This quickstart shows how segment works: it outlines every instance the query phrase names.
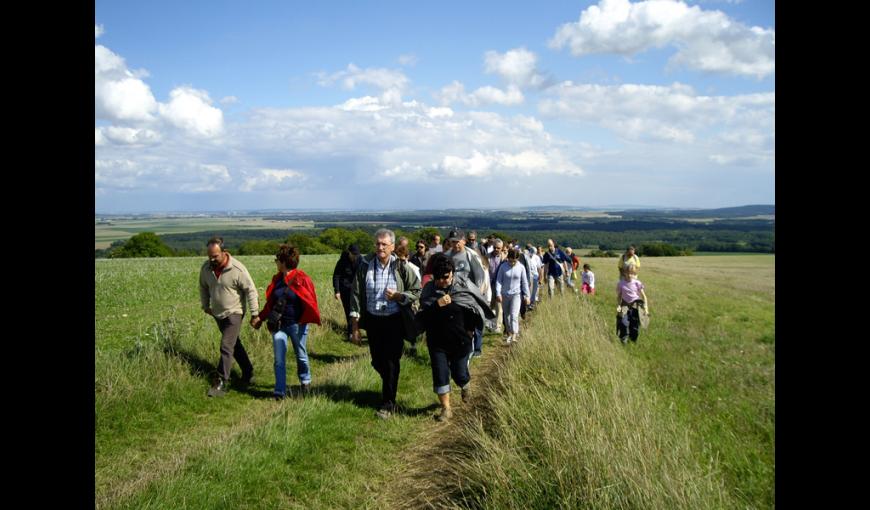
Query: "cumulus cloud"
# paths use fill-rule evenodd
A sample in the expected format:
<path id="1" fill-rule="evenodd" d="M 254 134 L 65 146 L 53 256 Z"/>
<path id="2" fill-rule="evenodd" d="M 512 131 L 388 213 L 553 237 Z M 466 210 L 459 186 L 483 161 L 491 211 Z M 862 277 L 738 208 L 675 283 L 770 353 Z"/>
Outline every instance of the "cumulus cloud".
<path id="1" fill-rule="evenodd" d="M 148 129 L 140 129 L 125 127 L 110 126 L 95 128 L 95 144 L 98 145 L 109 143 L 132 145 L 152 144 L 160 141 L 161 136 L 158 132 Z"/>
<path id="2" fill-rule="evenodd" d="M 224 164 L 207 164 L 190 161 L 181 161 L 170 158 L 153 158 L 119 159 L 95 159 L 95 192 L 107 190 L 125 190 L 197 193 L 220 191 L 232 181 L 229 170 Z"/>
<path id="3" fill-rule="evenodd" d="M 103 119 L 111 121 L 153 121 L 157 103 L 148 86 L 132 72 L 128 70 L 123 59 L 104 46 L 95 45 L 95 116 L 99 119 Z"/>
<path id="4" fill-rule="evenodd" d="M 183 129 L 196 136 L 206 138 L 219 135 L 223 129 L 223 114 L 221 110 L 212 106 L 212 102 L 207 92 L 189 87 L 178 87 L 170 92 L 170 101 L 166 104 L 159 104 L 160 115 L 173 125 Z"/>
<path id="5" fill-rule="evenodd" d="M 168 103 L 161 103 L 156 100 L 149 86 L 142 80 L 148 76 L 147 70 L 129 70 L 124 59 L 102 45 L 95 45 L 95 119 L 107 121 L 116 125 L 111 128 L 111 132 L 104 130 L 94 139 L 97 145 L 109 142 L 122 143 L 150 143 L 161 140 L 160 130 L 169 127 L 176 127 L 193 136 L 201 138 L 218 136 L 222 131 L 223 115 L 221 110 L 213 106 L 207 92 L 189 87 L 179 87 L 171 91 Z"/>
<path id="6" fill-rule="evenodd" d="M 677 83 L 666 87 L 628 84 L 613 86 L 565 82 L 549 90 L 554 99 L 544 99 L 539 105 L 540 114 L 550 117 L 569 119 L 596 124 L 609 129 L 619 136 L 632 140 L 654 140 L 681 143 L 693 143 L 701 136 L 707 136 L 711 129 L 721 133 L 725 129 L 738 129 L 742 131 L 769 132 L 772 138 L 775 97 L 774 93 L 733 96 L 705 96 L 697 94 L 691 87 Z"/>
<path id="7" fill-rule="evenodd" d="M 245 177 L 240 190 L 244 192 L 290 189 L 298 185 L 302 181 L 307 178 L 302 172 L 290 169 L 260 169 L 252 175 Z"/>
<path id="8" fill-rule="evenodd" d="M 346 70 L 337 72 L 330 75 L 323 73 L 318 74 L 319 79 L 318 83 L 322 86 L 331 86 L 339 81 L 346 90 L 353 90 L 360 85 L 370 85 L 383 90 L 387 90 L 394 89 L 400 91 L 404 91 L 409 84 L 409 80 L 402 72 L 398 71 L 381 68 L 372 68 L 362 69 L 351 63 Z"/>
<path id="9" fill-rule="evenodd" d="M 499 74 L 508 84 L 525 88 L 532 87 L 537 88 L 543 86 L 546 82 L 546 78 L 537 70 L 537 56 L 532 52 L 524 48 L 511 49 L 503 54 L 493 51 L 487 51 L 484 57 L 486 73 Z"/>
<path id="10" fill-rule="evenodd" d="M 749 27 L 733 20 L 720 11 L 705 11 L 697 6 L 689 6 L 682 1 L 664 0 L 650 0 L 634 3 L 624 0 L 601 0 L 599 4 L 591 6 L 582 12 L 578 21 L 562 25 L 548 44 L 551 48 L 558 49 L 568 46 L 574 56 L 607 53 L 625 55 L 633 55 L 651 48 L 660 48 L 671 45 L 679 48 L 668 65 L 681 66 L 703 71 L 727 73 L 762 78 L 775 72 L 774 30 L 757 27 Z"/>
<path id="11" fill-rule="evenodd" d="M 96 25 L 95 23 L 95 38 L 99 38 L 104 32 L 104 28 L 103 25 Z"/>
<path id="12" fill-rule="evenodd" d="M 443 105 L 447 105 L 458 102 L 472 107 L 476 107 L 489 104 L 513 105 L 522 104 L 525 99 L 520 89 L 515 85 L 510 85 L 504 90 L 495 87 L 489 86 L 480 87 L 471 93 L 466 93 L 464 86 L 461 82 L 455 81 L 444 87 L 439 92 L 435 94 L 436 99 Z"/>

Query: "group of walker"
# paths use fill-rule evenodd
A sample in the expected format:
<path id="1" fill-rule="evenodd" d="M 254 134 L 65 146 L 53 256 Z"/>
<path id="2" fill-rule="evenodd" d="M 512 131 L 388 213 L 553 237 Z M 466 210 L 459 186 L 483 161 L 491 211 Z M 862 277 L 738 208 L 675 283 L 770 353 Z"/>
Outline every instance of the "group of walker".
<path id="1" fill-rule="evenodd" d="M 546 251 L 529 244 L 525 252 L 516 241 L 506 243 L 493 237 L 478 245 L 475 232 L 451 231 L 442 246 L 438 235 L 431 247 L 419 240 L 415 254 L 409 257 L 409 240 L 401 237 L 397 248 L 394 232 L 383 228 L 375 233 L 374 253 L 362 256 L 357 245 L 351 245 L 341 256 L 332 275 L 336 299 L 341 301 L 347 318 L 347 340 L 361 345 L 360 329 L 366 329 L 372 365 L 382 379 L 382 401 L 376 415 L 384 420 L 395 414 L 400 366 L 405 340 L 411 342 L 411 355 L 416 355 L 416 339 L 425 331 L 432 370 L 433 386 L 442 408 L 435 418 L 440 421 L 451 419 L 450 380 L 459 386 L 463 401 L 470 400 L 470 360 L 482 354 L 483 327 L 499 331 L 504 324 L 504 342 L 507 346 L 519 341 L 519 318 L 539 302 L 538 284 L 547 281 L 550 297 L 556 286 L 563 292 L 563 279 L 575 293 L 579 260 L 568 247 L 564 252 L 550 239 Z M 266 290 L 266 305 L 259 311 L 258 293 L 245 266 L 227 252 L 218 236 L 207 242 L 208 258 L 200 270 L 200 296 L 203 311 L 214 318 L 222 335 L 217 376 L 207 395 L 221 397 L 227 392 L 233 359 L 240 364 L 243 385 L 252 384 L 255 372 L 241 341 L 239 334 L 246 307 L 251 313 L 250 325 L 258 330 L 265 321 L 273 339 L 275 380 L 273 397 L 279 401 L 287 396 L 285 361 L 289 342 L 295 354 L 302 395 L 310 394 L 311 374 L 307 349 L 308 324 L 321 322 L 314 282 L 298 267 L 300 254 L 296 246 L 281 244 L 275 258 L 276 270 Z M 640 263 L 632 245 L 619 260 L 617 333 L 622 343 L 637 339 L 641 317 L 639 307 L 646 315 L 649 306 L 642 283 L 636 278 Z M 588 263 L 583 265 L 581 293 L 594 295 L 595 279 Z"/>

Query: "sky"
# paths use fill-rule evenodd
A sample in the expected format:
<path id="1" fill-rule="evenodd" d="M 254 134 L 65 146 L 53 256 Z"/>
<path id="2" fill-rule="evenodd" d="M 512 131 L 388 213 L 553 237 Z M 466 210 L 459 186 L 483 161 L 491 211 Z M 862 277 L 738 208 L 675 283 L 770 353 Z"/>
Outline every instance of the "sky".
<path id="1" fill-rule="evenodd" d="M 773 1 L 736 0 L 464 1 L 238 1 L 135 2 L 98 0 L 95 4 L 95 213 L 128 213 L 274 209 L 397 210 L 560 205 L 597 208 L 632 205 L 678 208 L 709 208 L 775 203 L 775 30 Z"/>

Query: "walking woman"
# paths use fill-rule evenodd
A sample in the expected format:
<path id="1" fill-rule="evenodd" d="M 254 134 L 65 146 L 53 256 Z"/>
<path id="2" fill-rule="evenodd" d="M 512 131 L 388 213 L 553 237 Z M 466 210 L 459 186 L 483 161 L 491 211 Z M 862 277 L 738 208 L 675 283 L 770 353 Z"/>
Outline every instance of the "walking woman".
<path id="1" fill-rule="evenodd" d="M 473 349 L 474 329 L 482 327 L 484 318 L 491 318 L 495 315 L 475 284 L 464 278 L 455 278 L 455 265 L 452 258 L 441 253 L 436 253 L 430 259 L 433 277 L 422 290 L 417 318 L 425 327 L 433 378 L 433 389 L 439 399 L 441 411 L 435 418 L 439 421 L 447 421 L 453 416 L 450 401 L 450 378 L 460 387 L 463 401 L 467 402 L 470 396 L 470 375 L 468 366 Z"/>
<path id="2" fill-rule="evenodd" d="M 251 322 L 256 330 L 261 326 L 263 317 L 267 317 L 267 326 L 272 335 L 275 360 L 274 365 L 276 383 L 273 396 L 278 401 L 286 396 L 286 368 L 285 361 L 288 348 L 288 338 L 291 343 L 296 356 L 297 372 L 303 396 L 310 393 L 311 376 L 307 348 L 308 324 L 313 323 L 320 325 L 321 321 L 314 284 L 309 276 L 297 268 L 300 256 L 298 249 L 292 245 L 282 244 L 279 248 L 275 260 L 277 271 L 266 291 L 266 305 L 257 318 Z"/>
<path id="3" fill-rule="evenodd" d="M 518 341 L 520 308 L 523 301 L 528 307 L 530 303 L 529 281 L 525 267 L 518 263 L 518 250 L 512 249 L 507 252 L 507 263 L 500 265 L 496 279 L 496 293 L 498 301 L 502 304 L 505 323 L 505 346 Z"/>

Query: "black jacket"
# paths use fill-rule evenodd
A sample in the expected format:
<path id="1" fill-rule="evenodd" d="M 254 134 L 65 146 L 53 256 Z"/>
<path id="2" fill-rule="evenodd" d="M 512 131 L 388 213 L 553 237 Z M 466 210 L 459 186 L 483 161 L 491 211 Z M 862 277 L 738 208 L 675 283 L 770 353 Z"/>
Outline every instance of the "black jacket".
<path id="1" fill-rule="evenodd" d="M 333 274 L 333 285 L 335 293 L 348 293 L 352 291 L 353 281 L 360 262 L 361 257 L 357 257 L 356 262 L 351 262 L 350 258 L 347 252 L 343 252 L 335 266 Z"/>

